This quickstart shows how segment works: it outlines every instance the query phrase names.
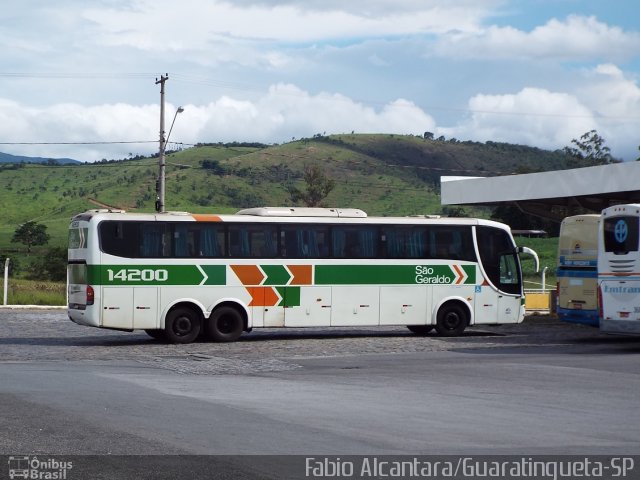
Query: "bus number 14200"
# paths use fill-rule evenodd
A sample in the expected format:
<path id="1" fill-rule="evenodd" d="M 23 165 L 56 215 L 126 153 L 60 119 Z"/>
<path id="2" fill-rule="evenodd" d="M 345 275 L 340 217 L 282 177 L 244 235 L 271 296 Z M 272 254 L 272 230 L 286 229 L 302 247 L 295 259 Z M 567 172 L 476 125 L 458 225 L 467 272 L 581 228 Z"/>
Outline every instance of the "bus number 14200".
<path id="1" fill-rule="evenodd" d="M 168 271 L 164 269 L 156 269 L 158 270 L 148 269 L 125 268 L 115 271 L 107 268 L 108 280 L 111 282 L 118 280 L 124 282 L 164 282 L 168 280 Z"/>

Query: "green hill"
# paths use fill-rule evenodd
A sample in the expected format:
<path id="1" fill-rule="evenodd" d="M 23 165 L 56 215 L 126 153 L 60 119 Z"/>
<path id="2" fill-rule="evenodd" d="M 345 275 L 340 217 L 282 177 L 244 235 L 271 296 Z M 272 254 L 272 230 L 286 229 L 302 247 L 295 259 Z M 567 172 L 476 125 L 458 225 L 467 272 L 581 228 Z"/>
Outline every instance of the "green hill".
<path id="1" fill-rule="evenodd" d="M 52 158 L 36 157 L 18 156 L 10 154 L 0 152 L 0 163 L 30 163 L 53 164 L 79 164 L 82 162 L 68 158 Z"/>
<path id="2" fill-rule="evenodd" d="M 201 145 L 167 155 L 166 209 L 195 212 L 231 212 L 245 207 L 290 205 L 288 189 L 292 184 L 304 189 L 302 177 L 305 166 L 320 165 L 335 182 L 335 187 L 324 203 L 329 206 L 358 207 L 373 215 L 437 214 L 442 212 L 439 196 L 439 178 L 443 175 L 472 175 L 483 176 L 567 168 L 567 158 L 563 153 L 509 144 L 429 140 L 413 136 L 391 135 L 336 135 L 327 137 L 318 136 L 276 146 L 253 144 Z M 155 188 L 158 169 L 157 158 L 139 159 L 72 165 L 0 164 L 0 204 L 4 207 L 0 223 L 0 252 L 18 248 L 9 242 L 17 225 L 29 220 L 45 224 L 52 236 L 51 245 L 65 245 L 68 221 L 75 214 L 89 209 L 110 206 L 132 211 L 154 211 Z M 465 209 L 470 214 L 488 216 L 489 210 Z"/>

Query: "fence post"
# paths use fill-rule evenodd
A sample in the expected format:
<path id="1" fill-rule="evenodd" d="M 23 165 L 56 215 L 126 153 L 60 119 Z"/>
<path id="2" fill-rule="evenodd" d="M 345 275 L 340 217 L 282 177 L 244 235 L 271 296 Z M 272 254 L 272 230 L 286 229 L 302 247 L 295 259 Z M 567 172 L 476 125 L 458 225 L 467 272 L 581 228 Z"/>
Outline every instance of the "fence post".
<path id="1" fill-rule="evenodd" d="M 3 305 L 6 306 L 7 305 L 8 295 L 8 274 L 10 259 L 6 258 L 5 262 L 4 273 L 4 284 L 3 301 Z"/>

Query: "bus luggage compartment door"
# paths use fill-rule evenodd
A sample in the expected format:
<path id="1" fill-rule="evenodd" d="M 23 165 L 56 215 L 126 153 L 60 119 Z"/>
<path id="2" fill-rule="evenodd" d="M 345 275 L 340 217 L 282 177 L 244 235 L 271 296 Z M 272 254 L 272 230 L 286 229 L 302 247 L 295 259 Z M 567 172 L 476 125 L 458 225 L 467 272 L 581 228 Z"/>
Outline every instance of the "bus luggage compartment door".
<path id="1" fill-rule="evenodd" d="M 379 286 L 335 286 L 332 290 L 332 303 L 331 326 L 355 326 L 362 325 L 371 326 L 379 324 Z"/>
<path id="2" fill-rule="evenodd" d="M 285 294 L 284 304 L 285 326 L 290 327 L 323 326 L 330 326 L 332 306 L 331 297 L 331 287 L 317 286 L 310 286 L 308 287 L 289 287 L 284 290 Z"/>
<path id="3" fill-rule="evenodd" d="M 102 327 L 125 329 L 153 329 L 158 328 L 157 322 L 158 306 L 158 287 L 102 287 Z"/>
<path id="4" fill-rule="evenodd" d="M 384 286 L 380 288 L 380 325 L 419 325 L 430 324 L 431 320 L 427 313 L 430 309 L 430 298 L 431 290 L 425 286 Z"/>
<path id="5" fill-rule="evenodd" d="M 133 329 L 133 287 L 123 286 L 125 287 L 102 287 L 102 327 L 108 328 L 129 329 Z"/>

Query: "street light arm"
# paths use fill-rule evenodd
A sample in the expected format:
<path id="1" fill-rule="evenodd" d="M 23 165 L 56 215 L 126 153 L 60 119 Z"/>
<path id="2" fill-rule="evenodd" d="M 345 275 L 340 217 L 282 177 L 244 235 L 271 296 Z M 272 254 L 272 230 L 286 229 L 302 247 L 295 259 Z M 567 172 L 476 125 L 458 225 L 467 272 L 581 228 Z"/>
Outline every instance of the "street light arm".
<path id="1" fill-rule="evenodd" d="M 176 119 L 178 114 L 184 112 L 184 109 L 181 105 L 176 111 L 171 125 L 166 140 L 164 140 L 165 147 L 169 142 L 169 139 Z"/>

